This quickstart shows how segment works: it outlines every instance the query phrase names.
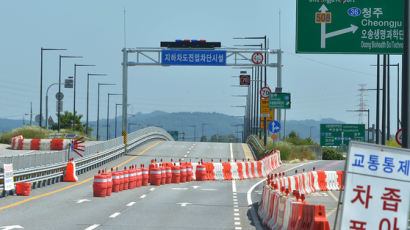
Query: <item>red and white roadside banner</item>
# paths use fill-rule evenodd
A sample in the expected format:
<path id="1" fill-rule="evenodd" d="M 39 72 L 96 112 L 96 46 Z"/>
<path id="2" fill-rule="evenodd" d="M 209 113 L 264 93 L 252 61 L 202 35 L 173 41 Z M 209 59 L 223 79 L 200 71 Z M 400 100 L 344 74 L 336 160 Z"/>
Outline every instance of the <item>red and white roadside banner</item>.
<path id="1" fill-rule="evenodd" d="M 344 195 L 343 206 L 340 229 L 358 229 L 362 230 L 387 229 L 385 230 L 407 229 L 410 198 L 410 151 L 408 150 L 364 143 L 351 142 L 346 164 L 346 178 L 344 190 Z"/>

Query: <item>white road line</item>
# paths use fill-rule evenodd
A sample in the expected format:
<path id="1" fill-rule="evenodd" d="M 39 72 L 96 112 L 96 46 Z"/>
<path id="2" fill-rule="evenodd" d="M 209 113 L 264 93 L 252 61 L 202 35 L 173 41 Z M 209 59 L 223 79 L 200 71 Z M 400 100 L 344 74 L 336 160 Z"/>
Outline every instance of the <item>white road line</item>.
<path id="1" fill-rule="evenodd" d="M 154 191 L 156 189 L 154 188 L 150 188 L 150 191 Z"/>
<path id="2" fill-rule="evenodd" d="M 233 224 L 237 225 L 240 225 L 240 222 L 236 222 Z"/>
<path id="3" fill-rule="evenodd" d="M 236 188 L 236 181 L 234 180 L 232 180 L 232 190 L 235 194 L 236 192 L 237 189 Z"/>
<path id="4" fill-rule="evenodd" d="M 235 212 L 239 212 L 239 209 L 234 209 Z"/>
<path id="5" fill-rule="evenodd" d="M 234 213 L 234 216 L 239 216 L 239 213 Z"/>
<path id="6" fill-rule="evenodd" d="M 234 205 L 234 208 L 238 208 L 238 205 Z"/>
<path id="7" fill-rule="evenodd" d="M 139 197 L 142 199 L 146 197 L 146 194 L 144 194 Z"/>
<path id="8" fill-rule="evenodd" d="M 132 206 L 137 202 L 131 202 L 126 205 L 127 206 L 129 207 Z"/>
<path id="9" fill-rule="evenodd" d="M 187 155 L 184 155 L 184 157 L 187 157 Z M 188 153 L 189 153 L 189 152 L 188 151 Z"/>
<path id="10" fill-rule="evenodd" d="M 85 230 L 91 230 L 95 229 L 100 226 L 99 224 L 96 224 L 92 225 L 86 228 Z"/>
<path id="11" fill-rule="evenodd" d="M 235 227 L 236 230 L 241 230 L 243 228 L 241 227 Z"/>
<path id="12" fill-rule="evenodd" d="M 237 196 L 235 195 L 232 197 L 235 199 L 237 199 Z"/>
<path id="13" fill-rule="evenodd" d="M 240 217 L 234 217 L 235 222 L 236 221 L 240 221 Z"/>
<path id="14" fill-rule="evenodd" d="M 218 189 L 201 189 L 199 190 L 206 191 L 216 191 Z"/>
<path id="15" fill-rule="evenodd" d="M 110 218 L 114 218 L 118 216 L 119 214 L 120 216 L 120 212 L 116 212 L 109 216 Z"/>
<path id="16" fill-rule="evenodd" d="M 233 199 L 234 202 L 238 202 L 238 199 Z"/>

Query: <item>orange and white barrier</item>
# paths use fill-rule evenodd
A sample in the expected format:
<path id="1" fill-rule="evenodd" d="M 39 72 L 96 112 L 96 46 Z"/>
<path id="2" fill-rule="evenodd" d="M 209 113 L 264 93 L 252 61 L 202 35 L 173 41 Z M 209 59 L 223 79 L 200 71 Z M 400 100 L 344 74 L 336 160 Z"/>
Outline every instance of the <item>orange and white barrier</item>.
<path id="1" fill-rule="evenodd" d="M 76 168 L 75 161 L 72 159 L 70 159 L 70 160 L 67 164 L 65 175 L 64 179 L 62 180 L 65 182 L 77 182 L 78 180 L 78 178 L 76 174 Z"/>
<path id="2" fill-rule="evenodd" d="M 330 226 L 327 220 L 324 205 L 318 205 L 306 204 L 304 200 L 300 200 L 298 194 L 292 196 L 288 194 L 277 191 L 266 183 L 263 190 L 262 198 L 258 210 L 258 214 L 263 225 L 270 229 L 281 230 L 298 230 L 303 229 L 326 230 L 330 230 Z"/>
<path id="3" fill-rule="evenodd" d="M 71 142 L 71 140 L 67 139 L 24 139 L 22 135 L 18 135 L 12 138 L 12 149 L 17 150 L 60 150 L 67 149 Z"/>

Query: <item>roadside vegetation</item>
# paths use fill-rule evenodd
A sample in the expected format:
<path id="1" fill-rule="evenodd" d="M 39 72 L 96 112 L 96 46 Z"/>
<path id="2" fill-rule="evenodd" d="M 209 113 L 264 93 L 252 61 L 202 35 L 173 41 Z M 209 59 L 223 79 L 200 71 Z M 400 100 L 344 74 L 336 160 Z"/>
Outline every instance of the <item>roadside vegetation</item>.
<path id="1" fill-rule="evenodd" d="M 7 144 L 11 144 L 12 138 L 17 135 L 22 135 L 26 139 L 47 139 L 56 138 L 54 139 L 66 138 L 65 135 L 69 133 L 71 134 L 75 133 L 77 137 L 86 136 L 85 131 L 85 126 L 80 120 L 82 117 L 82 115 L 76 115 L 76 122 L 75 131 L 72 130 L 72 122 L 73 116 L 71 112 L 65 111 L 61 116 L 60 126 L 61 128 L 59 132 L 57 130 L 57 124 L 53 125 L 50 130 L 41 127 L 35 126 L 23 126 L 13 130 L 9 132 L 2 133 L 0 136 L 0 143 Z M 88 137 L 87 140 L 95 140 L 92 138 Z M 89 134 L 93 130 L 89 128 Z"/>

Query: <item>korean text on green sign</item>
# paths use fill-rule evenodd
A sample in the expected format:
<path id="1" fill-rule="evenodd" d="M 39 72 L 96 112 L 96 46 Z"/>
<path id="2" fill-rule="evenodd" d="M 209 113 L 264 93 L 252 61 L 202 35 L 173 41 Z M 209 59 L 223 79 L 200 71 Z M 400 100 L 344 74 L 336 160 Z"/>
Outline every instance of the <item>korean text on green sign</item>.
<path id="1" fill-rule="evenodd" d="M 297 16 L 296 53 L 337 53 L 360 54 L 403 54 L 404 30 L 404 25 L 403 21 L 404 17 L 404 0 L 307 0 L 297 0 Z"/>
<path id="2" fill-rule="evenodd" d="M 290 109 L 291 105 L 291 94 L 289 93 L 271 93 L 269 97 L 269 109 Z"/>
<path id="3" fill-rule="evenodd" d="M 365 125 L 361 124 L 320 124 L 320 146 L 348 146 L 351 140 L 365 142 Z"/>

